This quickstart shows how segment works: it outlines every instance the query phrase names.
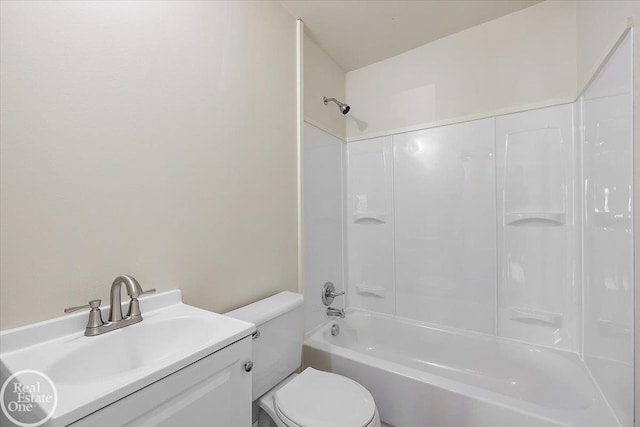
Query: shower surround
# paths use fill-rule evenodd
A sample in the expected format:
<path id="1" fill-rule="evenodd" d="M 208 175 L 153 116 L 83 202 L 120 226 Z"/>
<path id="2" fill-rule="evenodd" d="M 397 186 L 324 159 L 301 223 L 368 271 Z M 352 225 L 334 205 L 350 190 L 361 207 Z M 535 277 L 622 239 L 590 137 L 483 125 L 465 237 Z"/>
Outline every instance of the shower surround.
<path id="1" fill-rule="evenodd" d="M 344 144 L 307 124 L 305 141 L 313 152 L 305 149 L 305 164 L 315 163 L 305 174 L 305 235 L 323 237 L 305 239 L 305 288 L 308 302 L 307 331 L 324 322 L 318 287 L 328 280 L 347 290 L 347 327 L 363 335 L 372 334 L 364 329 L 377 322 L 349 322 L 349 314 L 367 313 L 404 324 L 428 326 L 473 340 L 489 334 L 495 358 L 519 340 L 535 352 L 567 353 L 601 395 L 585 400 L 591 407 L 608 413 L 601 418 L 626 427 L 633 424 L 633 251 L 632 228 L 632 40 L 628 34 L 584 94 L 574 103 Z M 349 375 L 369 377 L 382 368 L 378 365 L 364 376 L 364 366 L 345 368 L 347 362 L 358 365 L 359 357 L 336 349 L 340 346 L 318 332 L 308 341 L 309 362 Z M 447 358 L 430 361 L 429 340 L 419 333 L 406 335 L 424 340 L 424 352 L 405 356 L 413 360 L 447 365 Z M 540 405 L 536 415 L 559 425 L 573 425 L 571 418 L 553 417 Z M 467 396 L 476 400 L 482 385 L 467 383 Z M 374 396 L 393 408 L 392 395 L 377 395 L 372 384 Z M 374 341 L 362 359 L 378 358 Z M 452 388 L 432 380 L 430 387 Z M 491 401 L 498 406 L 511 405 L 499 399 Z M 454 357 L 456 348 L 442 350 Z M 475 369 L 465 365 L 450 369 Z M 350 352 L 359 346 L 346 344 Z"/>

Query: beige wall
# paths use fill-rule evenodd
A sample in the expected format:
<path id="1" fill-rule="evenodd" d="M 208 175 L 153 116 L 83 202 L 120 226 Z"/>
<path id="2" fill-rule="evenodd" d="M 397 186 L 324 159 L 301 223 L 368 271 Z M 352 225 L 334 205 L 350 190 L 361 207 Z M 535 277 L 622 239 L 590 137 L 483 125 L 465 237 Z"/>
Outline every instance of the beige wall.
<path id="1" fill-rule="evenodd" d="M 0 328 L 4 329 L 61 315 L 63 308 L 99 297 L 105 305 L 111 281 L 120 273 L 134 274 L 145 288 L 183 289 L 185 302 L 214 311 L 225 311 L 281 290 L 297 290 L 296 148 L 295 127 L 295 20 L 275 2 L 1 2 L 1 201 Z"/>
<path id="2" fill-rule="evenodd" d="M 577 71 L 578 81 L 581 87 L 586 84 L 628 24 L 629 16 L 636 24 L 640 23 L 640 1 L 578 1 L 576 14 L 577 20 Z M 635 314 L 636 318 L 635 327 L 635 404 L 636 418 L 635 425 L 640 426 L 637 414 L 640 407 L 640 269 L 640 210 L 638 202 L 640 198 L 640 30 L 636 27 L 634 31 L 634 195 L 635 203 L 634 234 L 635 256 Z"/>
<path id="3" fill-rule="evenodd" d="M 353 107 L 347 122 L 347 136 L 350 141 L 422 128 L 430 126 L 483 117 L 541 106 L 573 101 L 576 89 L 575 1 L 547 1 L 444 38 L 399 55 L 347 73 L 347 102 Z"/>
<path id="4" fill-rule="evenodd" d="M 345 118 L 335 104 L 324 105 L 322 96 L 333 97 L 345 103 L 345 72 L 305 33 L 304 40 L 304 113 L 306 121 L 341 139 L 346 141 L 346 123 Z"/>

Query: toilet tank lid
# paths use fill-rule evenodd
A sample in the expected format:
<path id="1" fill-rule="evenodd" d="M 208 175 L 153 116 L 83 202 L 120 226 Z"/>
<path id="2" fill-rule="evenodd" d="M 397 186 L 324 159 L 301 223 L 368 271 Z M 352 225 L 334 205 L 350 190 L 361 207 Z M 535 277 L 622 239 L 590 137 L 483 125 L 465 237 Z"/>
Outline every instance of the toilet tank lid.
<path id="1" fill-rule="evenodd" d="M 279 293 L 229 312 L 225 313 L 225 315 L 241 320 L 253 323 L 253 324 L 260 325 L 277 317 L 298 307 L 302 306 L 304 299 L 302 295 L 294 292 L 284 291 Z"/>

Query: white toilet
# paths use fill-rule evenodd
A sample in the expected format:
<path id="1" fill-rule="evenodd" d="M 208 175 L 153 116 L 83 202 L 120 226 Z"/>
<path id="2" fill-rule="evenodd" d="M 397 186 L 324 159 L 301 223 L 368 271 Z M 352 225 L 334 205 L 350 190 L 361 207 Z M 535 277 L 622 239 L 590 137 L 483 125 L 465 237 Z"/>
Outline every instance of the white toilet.
<path id="1" fill-rule="evenodd" d="M 303 295 L 291 292 L 283 292 L 225 314 L 225 315 L 256 324 L 257 330 L 253 344 L 252 396 L 254 415 L 254 426 L 264 427 L 268 426 L 289 427 L 380 427 L 381 424 L 374 400 L 369 391 L 355 381 L 340 375 L 308 368 L 299 374 L 294 373 L 300 367 L 303 339 Z"/>

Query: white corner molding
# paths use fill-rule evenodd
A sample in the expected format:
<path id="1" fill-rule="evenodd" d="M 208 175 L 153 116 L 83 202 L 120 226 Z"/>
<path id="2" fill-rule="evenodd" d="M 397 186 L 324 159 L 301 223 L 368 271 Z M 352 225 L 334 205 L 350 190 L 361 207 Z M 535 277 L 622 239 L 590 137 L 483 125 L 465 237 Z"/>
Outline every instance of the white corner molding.
<path id="1" fill-rule="evenodd" d="M 620 44 L 625 38 L 627 34 L 635 25 L 633 17 L 628 17 L 624 28 L 615 39 L 610 42 L 604 54 L 594 66 L 588 75 L 588 78 L 580 84 L 577 94 L 575 97 L 574 101 L 580 97 L 593 81 L 607 62 L 611 56 L 616 50 Z"/>
<path id="2" fill-rule="evenodd" d="M 298 290 L 302 295 L 304 292 L 304 285 L 303 280 L 304 276 L 303 253 L 303 206 L 303 180 L 304 176 L 303 163 L 303 154 L 304 100 L 304 87 L 303 74 L 304 70 L 303 66 L 304 62 L 304 24 L 301 19 L 297 19 L 296 24 L 296 143 L 297 179 L 297 223 L 298 251 L 297 255 L 298 269 Z"/>
<path id="3" fill-rule="evenodd" d="M 558 98 L 500 109 L 493 110 L 461 116 L 430 122 L 382 131 L 369 133 L 347 138 L 347 142 L 353 142 L 376 138 L 385 136 L 394 135 L 444 126 L 489 118 L 504 115 L 549 107 L 571 103 L 576 101 L 577 97 L 571 96 L 566 96 Z"/>

